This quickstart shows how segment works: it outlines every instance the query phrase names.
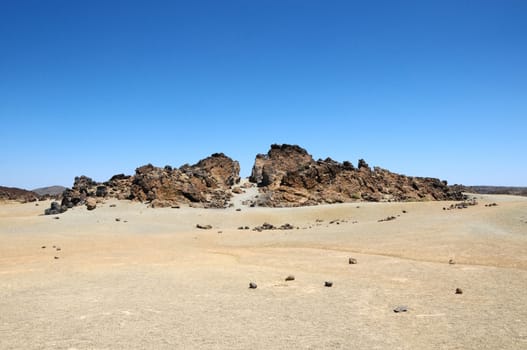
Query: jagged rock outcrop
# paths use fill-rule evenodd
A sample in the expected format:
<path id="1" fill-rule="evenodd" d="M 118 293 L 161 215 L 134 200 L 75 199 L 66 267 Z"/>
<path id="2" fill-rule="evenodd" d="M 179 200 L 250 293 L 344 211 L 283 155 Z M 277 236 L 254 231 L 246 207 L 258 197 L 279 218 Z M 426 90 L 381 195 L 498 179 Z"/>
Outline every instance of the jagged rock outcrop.
<path id="1" fill-rule="evenodd" d="M 76 177 L 72 188 L 64 191 L 63 195 L 62 206 L 69 208 L 74 206 L 87 204 L 87 199 L 93 197 L 127 199 L 148 202 L 154 207 L 178 206 L 181 202 L 195 206 L 209 208 L 222 208 L 227 207 L 231 195 L 231 186 L 240 182 L 239 174 L 240 170 L 239 163 L 221 153 L 216 153 L 192 165 L 184 165 L 178 169 L 170 166 L 156 167 L 150 164 L 142 166 L 136 169 L 135 175 L 131 176 L 120 174 L 114 176 L 106 182 L 102 183 L 95 182 L 91 178 L 84 176 Z"/>
<path id="2" fill-rule="evenodd" d="M 450 189 L 445 181 L 434 178 L 411 177 L 394 173 L 376 166 L 373 171 L 363 159 L 359 160 L 357 169 L 349 162 L 338 163 L 330 158 L 316 161 L 305 150 L 297 145 L 283 145 L 272 145 L 270 151 L 265 155 L 257 155 L 250 180 L 258 185 L 261 193 L 258 204 L 262 206 L 281 207 L 311 205 L 326 203 L 337 203 L 363 200 L 368 201 L 408 201 L 431 200 L 459 200 L 464 197 L 461 192 Z"/>
<path id="3" fill-rule="evenodd" d="M 37 193 L 19 188 L 9 187 L 0 186 L 0 200 L 12 200 L 21 202 L 23 203 L 37 201 L 40 197 Z"/>
<path id="4" fill-rule="evenodd" d="M 170 167 L 158 168 L 150 164 L 137 169 L 131 187 L 131 199 L 136 199 L 142 201 L 149 201 L 155 206 L 172 206 L 182 203 L 188 203 L 194 206 L 199 206 L 209 208 L 223 208 L 228 206 L 228 202 L 231 196 L 231 186 L 240 181 L 239 173 L 240 169 L 239 163 L 221 153 L 216 153 L 194 165 L 184 165 L 177 170 Z"/>

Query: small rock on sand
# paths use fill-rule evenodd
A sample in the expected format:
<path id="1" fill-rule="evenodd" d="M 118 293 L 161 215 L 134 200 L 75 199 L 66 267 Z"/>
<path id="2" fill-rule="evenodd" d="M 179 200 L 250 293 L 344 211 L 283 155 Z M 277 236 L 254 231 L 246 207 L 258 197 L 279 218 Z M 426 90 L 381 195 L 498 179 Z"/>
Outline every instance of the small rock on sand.
<path id="1" fill-rule="evenodd" d="M 408 311 L 408 307 L 406 306 L 397 306 L 393 311 L 396 313 L 406 312 Z"/>
<path id="2" fill-rule="evenodd" d="M 332 287 L 333 283 L 334 282 L 329 281 L 325 281 L 324 286 L 327 287 Z"/>
<path id="3" fill-rule="evenodd" d="M 463 292 L 461 288 L 456 288 L 455 293 L 456 294 L 463 294 Z"/>
<path id="4" fill-rule="evenodd" d="M 451 265 L 455 264 L 455 261 L 452 259 L 450 259 L 449 262 L 449 264 L 453 264 Z"/>
<path id="5" fill-rule="evenodd" d="M 253 282 L 250 282 L 249 284 L 249 288 L 251 289 L 255 289 L 257 288 L 257 284 Z"/>
<path id="6" fill-rule="evenodd" d="M 285 281 L 291 281 L 295 280 L 295 277 L 292 275 L 288 275 L 285 279 Z"/>
<path id="7" fill-rule="evenodd" d="M 212 229 L 212 226 L 210 225 L 206 225 L 196 224 L 196 227 L 200 229 Z"/>
<path id="8" fill-rule="evenodd" d="M 357 260 L 355 258 L 351 258 L 350 256 L 349 260 L 349 264 L 357 264 Z"/>

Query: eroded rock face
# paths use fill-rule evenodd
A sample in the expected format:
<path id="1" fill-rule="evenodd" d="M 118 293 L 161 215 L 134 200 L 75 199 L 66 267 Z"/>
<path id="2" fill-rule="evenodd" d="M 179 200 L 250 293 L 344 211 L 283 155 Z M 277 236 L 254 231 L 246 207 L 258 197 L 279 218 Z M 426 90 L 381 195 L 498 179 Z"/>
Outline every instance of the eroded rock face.
<path id="1" fill-rule="evenodd" d="M 222 208 L 226 207 L 231 196 L 231 186 L 239 182 L 239 163 L 221 153 L 217 153 L 200 161 L 194 165 L 185 165 L 178 169 L 174 169 L 170 167 L 160 168 L 149 165 L 138 168 L 134 177 L 131 188 L 131 199 L 136 199 L 142 201 L 156 201 L 157 206 L 172 206 L 182 202 L 208 208 Z"/>
<path id="2" fill-rule="evenodd" d="M 456 200 L 464 198 L 462 193 L 449 188 L 446 182 L 433 178 L 410 177 L 394 173 L 376 166 L 373 171 L 363 159 L 359 160 L 357 169 L 349 162 L 338 163 L 330 158 L 316 161 L 301 147 L 293 145 L 272 145 L 270 151 L 265 155 L 259 154 L 256 158 L 250 180 L 258 185 L 261 193 L 258 204 L 262 206 L 281 207 L 311 205 L 326 203 L 337 203 L 363 200 L 368 201 L 405 201 L 428 200 Z"/>
<path id="3" fill-rule="evenodd" d="M 163 168 L 154 166 L 150 164 L 137 168 L 134 176 L 129 176 L 122 174 L 116 175 L 106 182 L 102 183 L 95 182 L 91 178 L 84 176 L 76 177 L 72 188 L 64 191 L 62 205 L 69 208 L 74 206 L 86 204 L 88 198 L 98 197 L 137 200 L 143 202 L 148 202 L 154 207 L 161 207 L 176 206 L 181 203 L 185 203 L 200 207 L 211 208 L 222 208 L 226 207 L 231 196 L 231 186 L 240 182 L 239 172 L 240 170 L 239 163 L 221 153 L 216 153 L 194 165 L 185 165 L 178 169 L 167 166 Z"/>

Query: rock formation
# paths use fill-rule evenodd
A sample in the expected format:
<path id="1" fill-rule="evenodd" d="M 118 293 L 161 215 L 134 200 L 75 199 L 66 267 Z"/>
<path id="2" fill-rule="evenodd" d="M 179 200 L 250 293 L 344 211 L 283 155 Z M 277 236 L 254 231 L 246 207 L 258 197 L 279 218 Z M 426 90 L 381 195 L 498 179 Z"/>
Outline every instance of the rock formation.
<path id="1" fill-rule="evenodd" d="M 330 158 L 315 161 L 307 151 L 299 146 L 283 144 L 285 145 L 272 145 L 268 153 L 257 155 L 249 180 L 257 185 L 260 192 L 254 205 L 277 207 L 289 207 L 359 201 L 413 201 L 436 200 L 464 200 L 460 187 L 449 187 L 445 181 L 434 178 L 411 177 L 394 173 L 378 167 L 371 169 L 365 160 L 360 159 L 356 168 L 350 161 L 338 162 Z M 165 167 L 157 167 L 150 164 L 139 167 L 133 176 L 119 174 L 102 183 L 96 182 L 85 176 L 76 177 L 72 188 L 64 191 L 61 205 L 54 208 L 50 208 L 50 212 L 87 204 L 88 199 L 93 198 L 98 202 L 105 198 L 129 199 L 148 203 L 153 207 L 177 207 L 181 204 L 207 208 L 224 208 L 228 206 L 233 192 L 243 193 L 240 187 L 233 187 L 240 182 L 239 174 L 240 170 L 239 163 L 221 153 L 215 153 L 193 165 L 185 164 L 179 168 Z"/>
<path id="2" fill-rule="evenodd" d="M 240 169 L 239 163 L 221 153 L 216 153 L 192 166 L 184 165 L 178 169 L 172 169 L 171 167 L 159 168 L 149 165 L 138 168 L 132 182 L 130 198 L 142 201 L 150 201 L 153 206 L 163 207 L 172 206 L 182 203 L 209 208 L 222 208 L 227 207 L 231 195 L 231 186 L 240 181 L 239 173 Z"/>
<path id="3" fill-rule="evenodd" d="M 394 173 L 378 167 L 371 169 L 363 159 L 359 160 L 357 168 L 347 161 L 340 163 L 329 158 L 316 161 L 305 150 L 297 145 L 272 145 L 267 155 L 257 154 L 250 180 L 258 185 L 261 193 L 257 204 L 261 206 L 280 207 L 289 207 L 333 203 L 349 202 L 362 200 L 369 201 L 409 201 L 432 200 L 460 200 L 464 197 L 461 192 L 450 189 L 445 181 L 434 178 L 411 177 Z"/>
<path id="4" fill-rule="evenodd" d="M 231 195 L 231 187 L 240 181 L 239 173 L 240 169 L 239 163 L 221 153 L 216 153 L 194 165 L 184 165 L 178 169 L 167 166 L 163 168 L 157 167 L 150 164 L 142 166 L 136 169 L 135 175 L 129 176 L 122 174 L 116 175 L 106 182 L 102 183 L 95 182 L 91 178 L 84 176 L 76 177 L 72 188 L 64 191 L 63 195 L 62 206 L 70 208 L 74 206 L 86 204 L 87 199 L 93 197 L 127 199 L 150 203 L 151 207 L 159 207 L 176 206 L 181 203 L 208 208 L 223 208 L 228 206 Z"/>

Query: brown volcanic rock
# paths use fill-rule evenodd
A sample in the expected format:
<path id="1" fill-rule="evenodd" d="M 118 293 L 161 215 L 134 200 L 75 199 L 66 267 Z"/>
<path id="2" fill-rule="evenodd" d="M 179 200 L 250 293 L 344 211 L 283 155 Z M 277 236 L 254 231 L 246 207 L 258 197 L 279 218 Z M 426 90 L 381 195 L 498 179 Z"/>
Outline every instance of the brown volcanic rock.
<path id="1" fill-rule="evenodd" d="M 155 201 L 159 205 L 171 206 L 180 203 L 193 203 L 198 206 L 220 208 L 226 207 L 231 196 L 230 187 L 239 181 L 239 163 L 219 152 L 191 166 L 186 164 L 179 169 L 174 169 L 170 167 L 160 168 L 149 165 L 138 168 L 134 177 L 131 188 L 131 198 L 143 201 Z"/>
<path id="2" fill-rule="evenodd" d="M 169 166 L 162 168 L 149 164 L 137 168 L 134 177 L 121 174 L 116 175 L 106 182 L 102 183 L 95 182 L 91 178 L 84 176 L 76 177 L 72 188 L 64 191 L 62 205 L 70 208 L 77 205 L 85 204 L 88 198 L 97 197 L 138 200 L 144 202 L 149 202 L 154 207 L 165 207 L 174 206 L 180 203 L 187 203 L 195 206 L 221 208 L 226 207 L 231 196 L 231 186 L 240 181 L 239 173 L 240 169 L 239 163 L 221 153 L 216 153 L 192 166 L 186 164 L 177 170 Z"/>
<path id="3" fill-rule="evenodd" d="M 314 205 L 322 203 L 332 203 L 349 202 L 361 200 L 372 201 L 405 201 L 428 200 L 457 200 L 463 197 L 461 192 L 451 190 L 444 181 L 433 178 L 410 177 L 393 173 L 387 170 L 377 167 L 372 170 L 365 161 L 361 159 L 356 169 L 350 162 L 339 163 L 329 158 L 316 161 L 303 149 L 298 146 L 290 145 L 273 145 L 267 155 L 259 154 L 256 158 L 250 181 L 257 183 L 262 193 L 258 204 L 264 206 L 280 207 L 310 205 Z"/>
<path id="4" fill-rule="evenodd" d="M 0 200 L 13 200 L 23 202 L 23 203 L 28 202 L 32 202 L 37 200 L 41 197 L 37 193 L 19 188 L 9 187 L 0 186 Z"/>

